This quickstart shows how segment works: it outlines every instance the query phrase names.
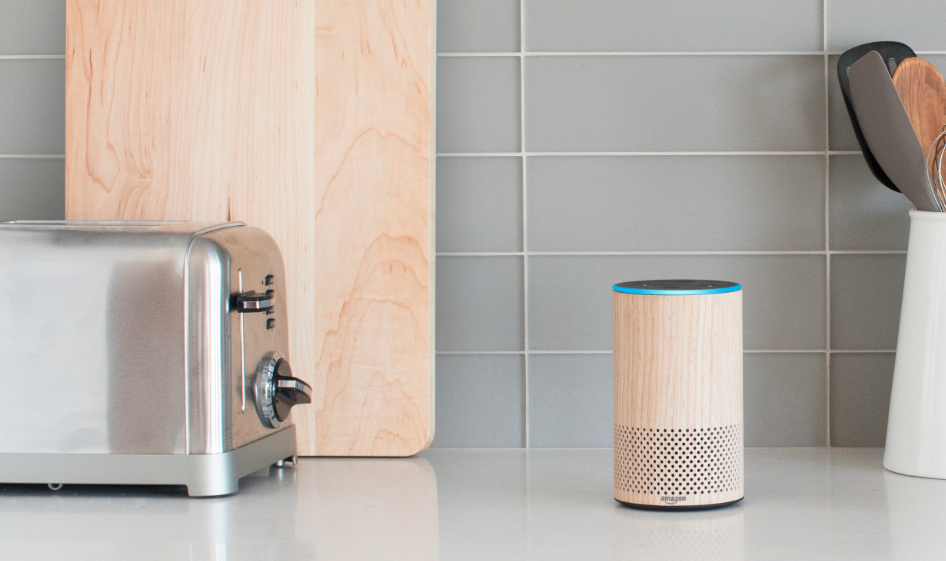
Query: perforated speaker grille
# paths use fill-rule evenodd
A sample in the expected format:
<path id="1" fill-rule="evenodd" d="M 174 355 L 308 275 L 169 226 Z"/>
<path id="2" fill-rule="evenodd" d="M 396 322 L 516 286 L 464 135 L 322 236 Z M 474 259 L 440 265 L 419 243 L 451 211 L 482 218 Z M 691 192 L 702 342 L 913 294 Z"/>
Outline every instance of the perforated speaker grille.
<path id="1" fill-rule="evenodd" d="M 615 480 L 617 488 L 629 493 L 656 495 L 703 495 L 729 492 L 742 487 L 742 445 L 741 424 L 697 429 L 661 429 L 626 427 L 616 424 L 614 428 L 615 448 L 614 460 Z"/>

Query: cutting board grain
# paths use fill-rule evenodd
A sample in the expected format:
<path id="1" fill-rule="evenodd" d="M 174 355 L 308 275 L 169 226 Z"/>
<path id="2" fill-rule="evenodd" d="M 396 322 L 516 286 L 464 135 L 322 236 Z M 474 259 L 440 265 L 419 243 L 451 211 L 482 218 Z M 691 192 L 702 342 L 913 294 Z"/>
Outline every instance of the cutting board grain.
<path id="1" fill-rule="evenodd" d="M 240 220 L 268 231 L 281 247 L 287 268 L 291 356 L 294 372 L 313 385 L 313 406 L 294 409 L 300 455 L 406 456 L 424 449 L 433 438 L 433 169 L 434 1 L 328 0 L 213 1 L 209 0 L 68 0 L 66 75 L 66 214 L 68 219 Z"/>

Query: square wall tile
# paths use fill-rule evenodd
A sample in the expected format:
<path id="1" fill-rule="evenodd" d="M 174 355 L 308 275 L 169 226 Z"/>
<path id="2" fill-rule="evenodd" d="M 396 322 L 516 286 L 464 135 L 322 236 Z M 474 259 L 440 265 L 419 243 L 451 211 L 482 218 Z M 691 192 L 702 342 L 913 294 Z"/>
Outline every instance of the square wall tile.
<path id="1" fill-rule="evenodd" d="M 0 148 L 0 154 L 64 154 L 65 92 L 65 60 L 42 60 L 0 60 Z"/>
<path id="2" fill-rule="evenodd" d="M 837 68 L 839 55 L 830 55 L 828 59 L 828 81 L 829 89 L 828 102 L 829 118 L 828 125 L 830 150 L 852 150 L 861 151 L 856 139 L 850 117 L 843 99 L 839 81 Z"/>
<path id="3" fill-rule="evenodd" d="M 822 57 L 810 56 L 536 56 L 525 59 L 526 148 L 530 151 L 809 151 L 825 149 L 824 67 Z"/>
<path id="4" fill-rule="evenodd" d="M 524 404 L 524 356 L 518 355 L 437 355 L 436 360 L 436 428 L 432 448 L 519 448 L 524 446 L 525 431 Z"/>
<path id="5" fill-rule="evenodd" d="M 437 115 L 437 151 L 441 153 L 490 152 L 519 152 L 521 131 L 519 57 L 492 57 L 440 57 L 437 61 Z"/>
<path id="6" fill-rule="evenodd" d="M 810 447 L 826 445 L 826 366 L 824 353 L 747 353 L 744 358 L 744 404 L 745 446 L 750 447 Z"/>
<path id="7" fill-rule="evenodd" d="M 842 51 L 860 44 L 883 40 L 893 40 L 903 42 L 917 51 L 946 51 L 946 36 L 943 32 L 943 24 L 946 20 L 946 4 L 933 0 L 906 0 L 898 2 L 895 6 L 881 0 L 832 0 L 827 2 L 827 41 L 829 49 Z"/>
<path id="8" fill-rule="evenodd" d="M 437 48 L 440 53 L 518 52 L 520 48 L 519 0 L 477 0 L 473 2 L 466 0 L 437 0 Z"/>
<path id="9" fill-rule="evenodd" d="M 0 221 L 21 220 L 64 220 L 64 159 L 7 159 L 0 159 Z"/>
<path id="10" fill-rule="evenodd" d="M 583 251 L 824 250 L 824 156 L 580 156 L 576 157 L 528 157 L 529 250 L 534 251 Z"/>
<path id="11" fill-rule="evenodd" d="M 529 258 L 529 330 L 530 348 L 540 350 L 610 350 L 613 344 L 612 285 L 619 282 L 650 279 L 691 278 L 735 281 L 743 285 L 744 348 L 751 350 L 776 350 L 825 349 L 825 258 L 820 255 L 698 255 L 694 256 L 664 255 L 660 256 L 534 256 Z"/>
<path id="12" fill-rule="evenodd" d="M 0 0 L 0 55 L 63 55 L 65 51 L 65 24 L 66 4 L 65 0 Z"/>
<path id="13" fill-rule="evenodd" d="M 676 1 L 672 4 L 657 2 L 629 2 L 625 0 L 525 0 L 527 47 L 530 51 L 592 51 L 607 52 L 630 51 L 820 51 L 822 47 L 822 2 L 815 0 L 785 2 L 774 0 L 729 0 L 714 2 L 695 0 Z"/>
<path id="14" fill-rule="evenodd" d="M 830 398 L 831 404 L 831 445 L 841 447 L 884 447 L 885 441 L 895 357 L 895 353 L 833 353 L 831 359 Z"/>
<path id="15" fill-rule="evenodd" d="M 441 157 L 437 159 L 436 243 L 438 252 L 481 252 L 522 251 L 522 159 L 518 157 Z"/>
<path id="16" fill-rule="evenodd" d="M 833 255 L 831 259 L 831 349 L 836 350 L 892 350 L 896 348 L 906 260 L 906 254 L 882 255 Z"/>
<path id="17" fill-rule="evenodd" d="M 886 187 L 874 178 L 862 156 L 835 155 L 830 157 L 830 202 L 830 244 L 832 250 L 906 250 L 910 223 L 908 211 L 914 207 L 905 196 Z"/>
<path id="18" fill-rule="evenodd" d="M 437 289 L 436 294 L 436 351 L 523 351 L 524 326 L 523 269 L 522 257 L 438 257 L 436 264 Z"/>
<path id="19" fill-rule="evenodd" d="M 528 385 L 530 448 L 568 448 L 613 447 L 613 362 L 611 354 L 571 354 L 565 355 L 542 354 L 530 356 Z"/>

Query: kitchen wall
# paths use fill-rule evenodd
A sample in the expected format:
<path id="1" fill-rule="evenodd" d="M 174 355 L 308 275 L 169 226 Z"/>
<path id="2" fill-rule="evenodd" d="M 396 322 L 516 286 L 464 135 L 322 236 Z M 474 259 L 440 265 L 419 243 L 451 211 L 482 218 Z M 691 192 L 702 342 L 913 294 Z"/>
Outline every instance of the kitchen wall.
<path id="1" fill-rule="evenodd" d="M 836 56 L 853 45 L 876 40 L 900 40 L 946 70 L 946 4 L 929 0 L 884 4 L 877 0 L 744 0 L 655 2 L 608 0 L 439 0 L 437 102 L 437 447 L 607 447 L 611 445 L 611 284 L 632 279 L 680 277 L 733 279 L 744 284 L 746 444 L 750 446 L 882 446 L 901 296 L 910 204 L 872 179 L 857 149 L 835 78 Z M 0 0 L 0 220 L 63 218 L 64 1 Z"/>

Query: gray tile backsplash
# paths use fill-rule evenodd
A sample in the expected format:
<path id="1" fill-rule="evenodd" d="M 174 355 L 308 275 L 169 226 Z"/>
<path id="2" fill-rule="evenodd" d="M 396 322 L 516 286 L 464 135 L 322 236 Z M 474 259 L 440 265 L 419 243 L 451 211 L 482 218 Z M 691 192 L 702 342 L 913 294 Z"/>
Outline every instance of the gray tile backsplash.
<path id="1" fill-rule="evenodd" d="M 704 156 L 606 156 L 588 157 L 530 157 L 528 185 L 529 247 L 531 251 L 568 251 L 821 250 L 824 246 L 824 156 L 756 156 L 734 157 Z M 779 210 L 775 212 L 746 213 L 746 207 Z"/>
<path id="2" fill-rule="evenodd" d="M 629 2 L 625 0 L 525 0 L 526 48 L 531 51 L 584 51 L 607 52 L 640 51 L 820 51 L 822 47 L 822 3 L 817 0 L 799 0 L 788 2 L 777 0 L 728 0 L 712 2 L 697 0 L 676 1 L 671 4 L 656 2 Z"/>
<path id="3" fill-rule="evenodd" d="M 62 59 L 6 60 L 0 58 L 0 154 L 62 154 L 64 150 L 64 134 L 65 65 Z"/>
<path id="4" fill-rule="evenodd" d="M 884 446 L 895 357 L 895 353 L 834 353 L 831 358 L 831 389 L 831 423 L 832 445 L 852 447 L 875 447 Z"/>
<path id="5" fill-rule="evenodd" d="M 830 50 L 844 50 L 862 43 L 886 40 L 900 41 L 909 45 L 916 51 L 946 51 L 946 35 L 942 34 L 946 19 L 946 4 L 935 0 L 904 0 L 892 5 L 882 0 L 826 0 L 827 30 L 827 45 Z"/>
<path id="6" fill-rule="evenodd" d="M 826 366 L 824 353 L 785 353 L 781 354 L 753 353 L 744 356 L 744 406 L 745 446 L 822 446 L 826 445 L 827 425 Z"/>
<path id="7" fill-rule="evenodd" d="M 522 250 L 522 158 L 512 157 L 438 157 L 436 174 L 437 192 L 436 238 L 438 252 L 516 252 Z"/>
<path id="8" fill-rule="evenodd" d="M 65 24 L 66 4 L 65 0 L 0 0 L 0 55 L 62 55 L 65 51 Z"/>
<path id="9" fill-rule="evenodd" d="M 437 259 L 436 268 L 437 287 L 436 294 L 436 345 L 438 351 L 517 351 L 523 349 L 524 332 L 523 307 L 523 266 L 521 257 L 450 257 L 442 256 Z"/>
<path id="10" fill-rule="evenodd" d="M 831 345 L 833 349 L 856 350 L 892 350 L 896 348 L 906 258 L 904 254 L 887 254 L 869 255 L 833 255 L 831 263 Z"/>
<path id="11" fill-rule="evenodd" d="M 437 151 L 441 153 L 486 152 L 508 152 L 519 151 L 521 132 L 519 59 L 512 57 L 439 57 L 437 63 L 436 89 Z"/>
<path id="12" fill-rule="evenodd" d="M 506 355 L 439 355 L 436 360 L 436 432 L 433 447 L 517 448 L 524 446 L 524 397 L 525 393 L 524 358 L 521 354 Z"/>
<path id="13" fill-rule="evenodd" d="M 829 120 L 828 124 L 829 146 L 831 150 L 860 151 L 852 126 L 842 95 L 838 78 L 837 69 L 839 55 L 828 56 L 828 104 Z"/>
<path id="14" fill-rule="evenodd" d="M 0 159 L 0 221 L 21 220 L 64 220 L 64 162 L 60 159 Z"/>
<path id="15" fill-rule="evenodd" d="M 437 50 L 441 53 L 462 53 L 505 52 L 520 51 L 520 31 L 519 12 L 520 0 L 437 0 Z"/>
<path id="16" fill-rule="evenodd" d="M 529 258 L 529 343 L 532 350 L 610 350 L 612 346 L 612 285 L 622 281 L 667 278 L 701 278 L 727 280 L 741 283 L 744 288 L 744 345 L 747 350 L 780 350 L 825 349 L 825 258 L 819 255 L 664 255 L 660 256 L 534 256 Z"/>
<path id="17" fill-rule="evenodd" d="M 712 277 L 743 282 L 745 364 L 746 444 L 752 446 L 882 445 L 894 353 L 896 344 L 910 203 L 874 180 L 859 154 L 836 80 L 837 54 L 864 41 L 901 40 L 946 70 L 946 3 L 912 0 L 892 6 L 873 0 L 737 0 L 654 3 L 614 0 L 438 0 L 436 282 L 437 447 L 608 447 L 612 444 L 611 349 L 611 284 L 624 280 L 665 277 Z M 58 0 L 0 0 L 0 220 L 63 218 L 65 2 Z"/>
<path id="18" fill-rule="evenodd" d="M 825 150 L 824 61 L 818 56 L 532 56 L 525 58 L 525 148 L 531 152 L 568 151 L 790 151 Z"/>
<path id="19" fill-rule="evenodd" d="M 610 354 L 539 354 L 530 356 L 528 390 L 530 431 L 529 446 L 537 448 L 584 447 L 609 447 L 613 445 L 613 405 L 612 362 Z"/>
<path id="20" fill-rule="evenodd" d="M 868 168 L 862 155 L 856 155 L 835 155 L 830 157 L 830 196 L 829 200 L 831 229 L 830 244 L 832 250 L 847 250 L 870 251 L 883 250 L 906 251 L 910 223 L 908 211 L 914 207 L 902 194 L 894 192 L 875 179 Z"/>

